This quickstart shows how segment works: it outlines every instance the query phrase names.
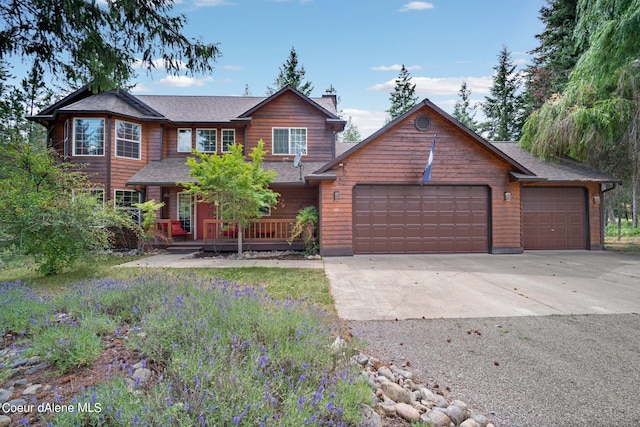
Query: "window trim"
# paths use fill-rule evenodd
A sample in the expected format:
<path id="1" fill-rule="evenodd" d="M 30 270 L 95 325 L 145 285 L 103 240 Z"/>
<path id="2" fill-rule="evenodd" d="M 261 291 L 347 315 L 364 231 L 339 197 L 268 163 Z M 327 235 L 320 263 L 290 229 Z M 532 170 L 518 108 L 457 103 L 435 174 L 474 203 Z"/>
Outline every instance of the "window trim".
<path id="1" fill-rule="evenodd" d="M 142 213 L 140 209 L 132 206 L 117 206 L 117 192 L 128 193 L 132 193 L 137 195 L 137 202 L 133 203 L 142 203 L 141 197 L 141 193 L 137 191 L 133 190 L 123 189 L 113 189 L 113 205 L 114 209 L 125 209 L 131 213 L 134 213 L 139 226 L 142 221 Z"/>
<path id="2" fill-rule="evenodd" d="M 306 156 L 308 153 L 308 128 L 304 127 L 272 127 L 272 148 L 271 153 L 272 155 L 281 156 L 296 155 L 295 150 L 292 151 L 291 143 L 291 130 L 305 130 L 305 144 L 302 156 Z M 275 147 L 275 130 L 288 130 L 288 153 L 276 153 L 274 149 Z"/>
<path id="3" fill-rule="evenodd" d="M 217 153 L 218 137 L 218 129 L 216 128 L 196 128 L 195 133 L 195 137 L 196 151 L 204 153 Z M 198 133 L 200 131 L 213 131 L 215 137 L 214 140 L 214 147 L 213 151 L 207 150 L 202 150 L 199 148 L 198 141 L 199 136 Z"/>
<path id="4" fill-rule="evenodd" d="M 221 148 L 221 153 L 228 153 L 232 150 L 228 149 L 225 150 L 224 141 L 224 133 L 227 132 L 232 132 L 233 134 L 233 144 L 237 143 L 236 142 L 236 129 L 226 128 L 228 129 L 221 129 L 221 142 L 220 140 Z"/>
<path id="5" fill-rule="evenodd" d="M 193 128 L 188 127 L 184 127 L 182 128 L 178 128 L 177 131 L 176 148 L 177 152 L 182 153 L 191 153 L 193 149 Z M 181 131 L 185 131 L 188 130 L 190 135 L 190 146 L 189 150 L 181 150 L 180 143 L 180 135 Z"/>
<path id="6" fill-rule="evenodd" d="M 134 160 L 142 160 L 142 125 L 134 122 L 122 120 L 115 120 L 115 129 L 114 136 L 115 140 L 114 149 L 114 155 L 116 158 L 120 158 Z M 133 157 L 118 155 L 118 141 L 125 141 L 131 143 L 136 143 L 136 141 L 118 137 L 118 123 L 125 123 L 138 126 L 139 128 L 139 135 L 140 139 L 137 141 L 138 147 L 138 157 Z"/>
<path id="7" fill-rule="evenodd" d="M 74 157 L 105 157 L 106 153 L 106 126 L 107 120 L 103 117 L 73 117 L 72 126 L 72 152 Z M 77 154 L 76 149 L 77 149 L 76 140 L 76 122 L 79 120 L 101 120 L 103 123 L 102 148 L 102 154 Z"/>

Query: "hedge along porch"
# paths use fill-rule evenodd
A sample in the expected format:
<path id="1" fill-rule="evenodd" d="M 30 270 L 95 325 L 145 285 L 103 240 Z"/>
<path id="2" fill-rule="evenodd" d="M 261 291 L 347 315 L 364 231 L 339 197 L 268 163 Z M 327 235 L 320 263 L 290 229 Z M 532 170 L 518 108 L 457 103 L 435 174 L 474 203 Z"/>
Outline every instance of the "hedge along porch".
<path id="1" fill-rule="evenodd" d="M 315 173 L 323 178 L 320 189 L 320 246 L 322 255 L 349 255 L 361 253 L 521 253 L 526 246 L 524 240 L 522 192 L 523 185 L 558 185 L 580 187 L 585 194 L 601 194 L 600 182 L 616 182 L 613 178 L 599 174 L 591 181 L 583 182 L 580 174 L 566 182 L 550 183 L 547 177 L 538 175 L 526 166 L 469 130 L 429 101 L 425 100 Z M 600 206 L 584 196 L 584 249 L 602 249 L 602 239 Z M 436 141 L 431 180 L 421 186 L 422 177 L 434 137 Z"/>

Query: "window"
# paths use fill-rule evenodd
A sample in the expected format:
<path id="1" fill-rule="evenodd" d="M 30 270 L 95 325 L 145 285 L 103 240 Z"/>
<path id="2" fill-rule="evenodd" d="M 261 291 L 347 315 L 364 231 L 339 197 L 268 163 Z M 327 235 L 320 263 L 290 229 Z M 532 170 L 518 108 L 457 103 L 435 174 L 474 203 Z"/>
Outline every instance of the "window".
<path id="1" fill-rule="evenodd" d="M 74 121 L 73 143 L 74 147 L 73 152 L 75 156 L 104 156 L 104 129 L 105 125 L 104 119 L 92 119 L 87 118 L 83 119 L 76 118 Z"/>
<path id="2" fill-rule="evenodd" d="M 192 214 L 193 196 L 187 193 L 181 192 L 178 195 L 178 219 L 181 223 L 182 229 L 190 233 L 192 232 Z"/>
<path id="3" fill-rule="evenodd" d="M 230 152 L 231 150 L 231 145 L 235 144 L 235 130 L 233 129 L 223 129 L 222 132 L 222 146 L 221 151 L 224 152 Z"/>
<path id="4" fill-rule="evenodd" d="M 270 216 L 271 216 L 271 206 L 263 206 L 259 209 L 261 217 Z"/>
<path id="5" fill-rule="evenodd" d="M 138 192 L 130 190 L 114 190 L 114 206 L 127 212 L 132 218 L 136 223 L 141 224 L 141 220 L 140 209 L 133 206 L 133 204 L 140 203 L 140 196 Z"/>
<path id="6" fill-rule="evenodd" d="M 273 148 L 272 150 L 273 154 L 279 154 L 281 155 L 303 153 L 301 154 L 307 154 L 307 130 L 304 128 L 273 128 Z"/>
<path id="7" fill-rule="evenodd" d="M 138 124 L 116 120 L 116 157 L 122 157 L 140 160 L 141 156 L 141 126 Z"/>
<path id="8" fill-rule="evenodd" d="M 69 145 L 70 125 L 70 121 L 67 119 L 64 124 L 63 133 L 63 155 L 65 159 L 69 157 Z"/>
<path id="9" fill-rule="evenodd" d="M 196 129 L 196 148 L 198 151 L 205 152 L 216 153 L 217 135 L 217 129 Z"/>
<path id="10" fill-rule="evenodd" d="M 177 152 L 191 152 L 192 148 L 192 129 L 186 128 L 178 129 L 178 141 Z"/>

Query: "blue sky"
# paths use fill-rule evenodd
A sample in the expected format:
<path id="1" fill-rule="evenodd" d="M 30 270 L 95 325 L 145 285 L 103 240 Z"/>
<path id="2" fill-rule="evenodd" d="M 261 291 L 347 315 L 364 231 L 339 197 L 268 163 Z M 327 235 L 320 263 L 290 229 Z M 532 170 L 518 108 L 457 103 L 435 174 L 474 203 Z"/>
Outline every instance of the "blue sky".
<path id="1" fill-rule="evenodd" d="M 474 100 L 481 101 L 488 92 L 499 52 L 504 44 L 512 53 L 512 60 L 521 67 L 530 62 L 528 52 L 537 46 L 535 35 L 544 30 L 538 14 L 545 0 L 434 0 L 430 1 L 380 0 L 185 0 L 176 2 L 175 11 L 186 14 L 188 20 L 187 35 L 218 43 L 222 54 L 212 75 L 189 78 L 170 78 L 161 70 L 155 70 L 150 77 L 140 70 L 137 87 L 131 92 L 141 94 L 241 95 L 246 84 L 253 96 L 264 96 L 268 85 L 272 84 L 291 47 L 295 47 L 301 64 L 305 67 L 307 80 L 314 85 L 312 96 L 321 96 L 331 84 L 335 87 L 341 100 L 339 107 L 347 117 L 351 116 L 364 138 L 384 125 L 389 98 L 402 63 L 410 70 L 420 99 L 428 98 L 446 111 L 451 112 L 463 80 L 467 81 Z"/>

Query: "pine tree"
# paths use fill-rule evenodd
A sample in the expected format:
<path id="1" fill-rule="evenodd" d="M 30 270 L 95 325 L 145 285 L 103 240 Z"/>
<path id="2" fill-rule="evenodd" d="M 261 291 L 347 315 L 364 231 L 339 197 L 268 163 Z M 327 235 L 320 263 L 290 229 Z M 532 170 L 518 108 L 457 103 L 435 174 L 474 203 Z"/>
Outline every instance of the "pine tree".
<path id="1" fill-rule="evenodd" d="M 526 110 L 531 112 L 541 107 L 543 103 L 553 95 L 561 93 L 566 86 L 570 73 L 584 49 L 578 48 L 574 34 L 577 22 L 577 10 L 578 0 L 548 0 L 548 6 L 543 6 L 540 10 L 540 19 L 545 25 L 544 32 L 535 36 L 539 41 L 540 45 L 530 52 L 533 56 L 532 60 L 533 64 L 527 68 L 526 77 Z"/>
<path id="2" fill-rule="evenodd" d="M 493 79 L 493 84 L 490 90 L 490 95 L 485 97 L 485 102 L 481 105 L 487 121 L 482 123 L 480 128 L 486 138 L 490 140 L 503 141 L 518 140 L 520 136 L 524 118 L 523 105 L 523 98 L 520 92 L 522 84 L 520 74 L 516 72 L 516 68 L 511 59 L 511 54 L 504 45 L 498 56 L 500 62 L 493 68 L 496 72 Z"/>
<path id="3" fill-rule="evenodd" d="M 474 132 L 478 132 L 478 125 L 475 119 L 476 109 L 477 105 L 471 106 L 470 101 L 471 90 L 467 88 L 466 81 L 463 81 L 459 92 L 460 99 L 456 102 L 452 116 L 468 128 Z"/>
<path id="4" fill-rule="evenodd" d="M 294 47 L 292 47 L 287 60 L 279 69 L 279 73 L 272 86 L 267 86 L 267 96 L 269 96 L 289 85 L 302 93 L 306 96 L 310 96 L 313 89 L 313 86 L 311 82 L 304 82 L 304 78 L 306 73 L 304 66 L 299 65 L 298 55 Z"/>
<path id="5" fill-rule="evenodd" d="M 390 96 L 391 106 L 387 111 L 389 114 L 389 121 L 392 121 L 414 107 L 418 100 L 418 97 L 415 93 L 416 89 L 416 85 L 411 83 L 411 75 L 403 64 L 398 77 L 395 81 L 395 87 Z"/>

